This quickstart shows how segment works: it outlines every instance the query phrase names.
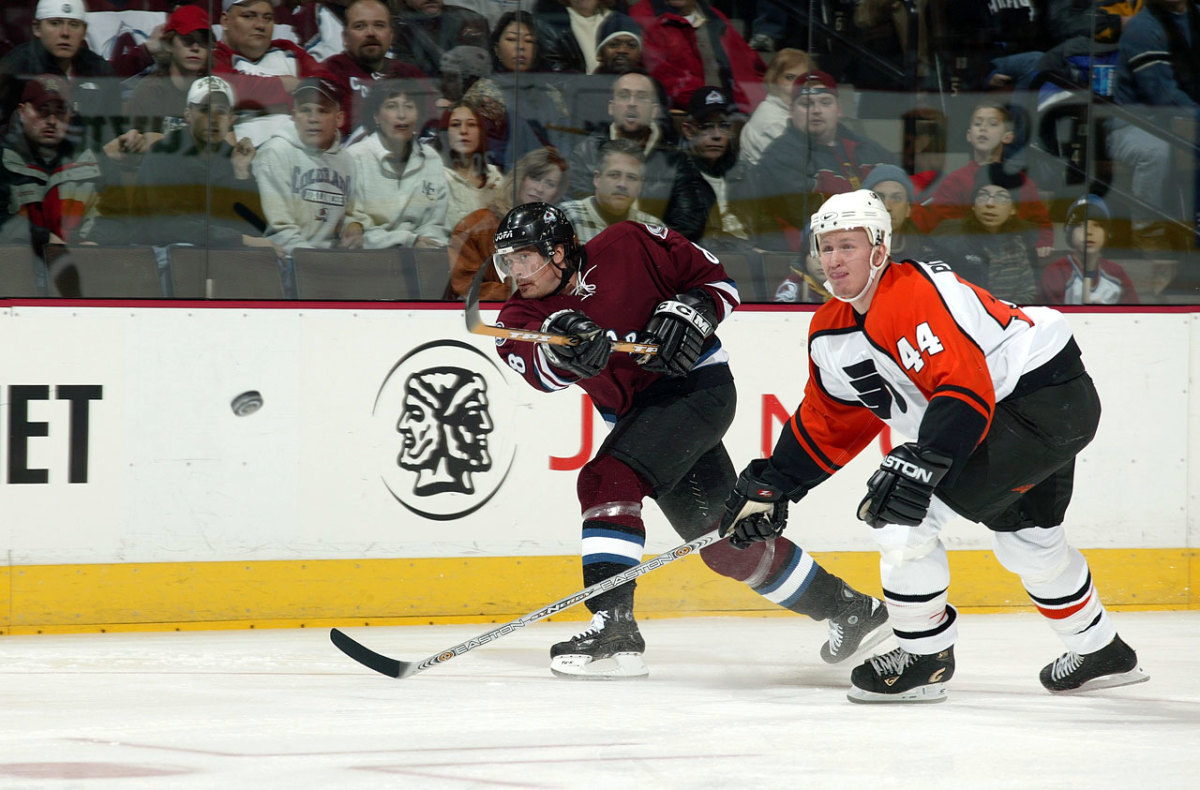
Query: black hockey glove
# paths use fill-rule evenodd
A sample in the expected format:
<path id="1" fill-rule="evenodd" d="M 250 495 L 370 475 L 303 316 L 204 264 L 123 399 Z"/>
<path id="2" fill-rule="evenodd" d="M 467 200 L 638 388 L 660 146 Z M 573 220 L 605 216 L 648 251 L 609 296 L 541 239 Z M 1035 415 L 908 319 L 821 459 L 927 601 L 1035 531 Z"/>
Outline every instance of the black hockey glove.
<path id="1" fill-rule="evenodd" d="M 611 344 L 603 330 L 580 311 L 566 310 L 551 315 L 543 325 L 543 331 L 576 337 L 581 341 L 575 345 L 543 345 L 548 358 L 554 366 L 582 378 L 596 376 L 606 368 L 611 354 Z"/>
<path id="2" fill-rule="evenodd" d="M 643 331 L 638 333 L 636 341 L 658 345 L 657 354 L 641 356 L 637 361 L 644 369 L 669 376 L 684 376 L 690 371 L 699 358 L 705 340 L 715 332 L 717 321 L 716 307 L 711 298 L 700 288 L 659 303 Z"/>
<path id="3" fill-rule="evenodd" d="M 718 533 L 723 537 L 731 532 L 730 545 L 739 550 L 745 549 L 755 542 L 770 540 L 780 535 L 786 526 L 788 510 L 787 484 L 781 484 L 780 475 L 771 465 L 769 459 L 757 459 L 750 462 L 740 474 L 732 491 L 726 500 Z"/>
<path id="4" fill-rule="evenodd" d="M 913 442 L 895 447 L 883 460 L 879 471 L 875 472 L 867 483 L 868 493 L 859 505 L 857 517 L 876 529 L 889 524 L 916 526 L 923 521 L 930 506 L 934 490 L 951 466 L 952 459 L 933 450 L 921 448 Z"/>

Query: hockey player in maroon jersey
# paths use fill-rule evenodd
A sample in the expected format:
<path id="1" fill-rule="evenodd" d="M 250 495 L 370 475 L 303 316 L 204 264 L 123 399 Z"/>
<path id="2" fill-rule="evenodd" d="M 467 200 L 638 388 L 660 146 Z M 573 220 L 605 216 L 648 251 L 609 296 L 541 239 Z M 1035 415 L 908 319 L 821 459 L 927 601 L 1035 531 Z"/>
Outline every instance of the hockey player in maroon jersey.
<path id="1" fill-rule="evenodd" d="M 583 582 L 587 587 L 640 563 L 645 546 L 642 500 L 653 497 L 679 535 L 689 541 L 715 528 L 723 498 L 736 479 L 722 439 L 734 416 L 736 394 L 726 352 L 715 334 L 717 324 L 739 305 L 737 289 L 715 256 L 665 227 L 631 222 L 615 223 L 581 248 L 570 221 L 560 209 L 544 203 L 529 203 L 510 210 L 496 232 L 494 261 L 503 278 L 512 276 L 516 289 L 499 314 L 500 325 L 574 336 L 582 341 L 572 347 L 505 340 L 497 349 L 502 359 L 536 388 L 550 393 L 578 383 L 612 429 L 595 455 L 581 470 L 577 485 L 582 515 Z M 830 639 L 819 651 L 826 662 L 838 662 L 886 637 L 886 612 L 880 601 L 860 593 L 816 564 L 811 556 L 784 538 L 736 551 L 725 540 L 702 549 L 704 561 L 717 572 L 743 582 L 772 602 L 819 620 L 829 619 Z M 587 630 L 551 648 L 551 669 L 558 676 L 586 678 L 640 677 L 648 674 L 642 656 L 645 645 L 633 615 L 634 583 L 628 583 L 586 601 L 594 616 Z M 619 338 L 657 344 L 657 355 L 612 354 L 609 342 Z"/>
<path id="2" fill-rule="evenodd" d="M 1147 680 L 1134 651 L 1120 639 L 1094 587 L 1085 557 L 1066 542 L 1062 524 L 1072 491 L 1075 457 L 1096 434 L 1101 403 L 1064 317 L 1048 307 L 1017 308 L 958 278 L 947 264 L 890 260 L 891 220 L 876 193 L 860 190 L 831 197 L 811 219 L 813 255 L 819 257 L 833 299 L 815 312 L 809 331 L 809 377 L 801 404 L 782 431 L 770 458 L 750 462 L 728 498 L 721 528 L 735 547 L 776 537 L 785 527 L 787 501 L 796 501 L 855 457 L 886 426 L 914 440 L 895 447 L 870 479 L 856 515 L 871 526 L 881 553 L 881 578 L 891 625 L 901 647 L 854 668 L 848 697 L 854 702 L 940 702 L 955 669 L 956 611 L 948 602 L 949 566 L 939 531 L 956 514 L 989 527 L 997 560 L 1019 576 L 1034 604 L 1069 650 L 1041 671 L 1040 682 L 1052 693 L 1111 687 Z"/>

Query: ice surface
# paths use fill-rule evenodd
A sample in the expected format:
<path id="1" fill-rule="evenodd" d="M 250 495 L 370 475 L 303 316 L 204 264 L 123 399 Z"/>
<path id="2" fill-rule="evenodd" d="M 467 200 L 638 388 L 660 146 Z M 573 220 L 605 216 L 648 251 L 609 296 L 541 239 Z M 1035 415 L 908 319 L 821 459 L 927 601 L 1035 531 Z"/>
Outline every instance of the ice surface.
<path id="1" fill-rule="evenodd" d="M 1188 790 L 1196 786 L 1195 752 L 1200 743 L 1200 612 L 1113 613 L 1120 633 L 1138 652 L 1150 683 L 1068 697 L 1044 693 L 1035 675 L 1063 649 L 1037 615 L 962 615 L 949 701 L 935 705 L 853 705 L 844 698 L 850 665 L 825 666 L 817 656 L 825 626 L 800 618 L 700 618 L 643 620 L 651 678 L 630 683 L 556 680 L 548 672 L 548 646 L 579 629 L 578 622 L 541 623 L 399 682 L 363 669 L 332 647 L 325 629 L 19 636 L 0 638 L 0 788 L 288 788 L 295 790 L 341 788 L 784 788 L 854 790 L 991 788 Z M 490 628 L 474 625 L 346 629 L 370 647 L 405 660 L 419 660 Z"/>

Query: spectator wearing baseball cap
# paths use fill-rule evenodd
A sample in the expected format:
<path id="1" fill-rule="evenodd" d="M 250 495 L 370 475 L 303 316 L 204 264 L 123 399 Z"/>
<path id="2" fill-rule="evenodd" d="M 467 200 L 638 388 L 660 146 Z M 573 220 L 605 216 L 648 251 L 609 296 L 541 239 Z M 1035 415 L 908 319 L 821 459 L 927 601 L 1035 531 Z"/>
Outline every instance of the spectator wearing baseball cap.
<path id="1" fill-rule="evenodd" d="M 339 130 L 342 120 L 342 92 L 336 82 L 327 77 L 314 76 L 303 79 L 293 91 L 292 122 L 278 131 L 258 148 L 254 173 L 267 222 L 266 237 L 288 254 L 298 247 L 331 248 L 341 246 L 351 196 L 353 161 L 341 144 Z M 354 242 L 347 242 L 347 246 L 361 246 L 361 232 Z"/>
<path id="2" fill-rule="evenodd" d="M 749 168 L 738 163 L 736 143 L 741 117 L 731 96 L 718 86 L 706 85 L 694 90 L 687 106 L 687 115 L 681 123 L 682 148 L 692 160 L 703 179 L 702 199 L 699 209 L 707 219 L 699 243 L 714 249 L 749 251 L 751 247 L 751 219 L 753 187 Z"/>
<path id="3" fill-rule="evenodd" d="M 673 109 L 685 109 L 693 91 L 704 85 L 718 85 L 731 95 L 743 113 L 750 114 L 764 98 L 762 79 L 766 67 L 758 53 L 751 49 L 727 17 L 707 0 L 677 0 L 670 4 L 665 0 L 643 0 L 630 6 L 629 13 L 643 28 L 642 47 L 644 64 L 648 72 L 664 86 Z"/>
<path id="4" fill-rule="evenodd" d="M 322 73 L 324 68 L 298 44 L 282 39 L 274 39 L 275 10 L 271 0 L 223 0 L 223 11 L 221 15 L 222 39 L 213 50 L 212 71 L 226 80 L 233 86 L 238 100 L 236 132 L 239 137 L 248 136 L 258 147 L 278 131 L 290 127 L 291 93 L 303 78 Z"/>
<path id="5" fill-rule="evenodd" d="M 792 48 L 783 48 L 772 57 L 763 79 L 765 98 L 753 112 L 740 133 L 739 156 L 749 165 L 757 164 L 765 148 L 785 130 L 790 122 L 793 85 L 811 70 L 812 64 L 806 52 Z"/>
<path id="6" fill-rule="evenodd" d="M 87 8 L 82 0 L 39 0 L 35 10 L 33 26 L 34 39 L 16 46 L 0 62 L 0 123 L 7 122 L 18 103 L 28 75 L 55 74 L 66 78 L 72 86 L 72 107 L 83 124 L 86 144 L 96 148 L 103 142 L 125 131 L 123 120 L 115 109 L 121 106 L 120 92 L 114 72 L 108 62 L 87 48 L 85 40 L 87 28 L 86 16 Z"/>
<path id="7" fill-rule="evenodd" d="M 1136 304 L 1140 301 L 1132 280 L 1121 265 L 1102 256 L 1104 247 L 1109 237 L 1110 212 L 1104 200 L 1096 194 L 1088 194 L 1075 201 L 1068 209 L 1064 226 L 1066 240 L 1071 249 L 1069 254 L 1050 263 L 1042 273 L 1041 281 L 1042 293 L 1046 302 L 1052 304 Z"/>
<path id="8" fill-rule="evenodd" d="M 213 41 L 213 35 L 208 14 L 201 6 L 185 5 L 177 8 L 168 16 L 159 35 L 157 66 L 150 73 L 138 80 L 128 104 L 132 127 L 155 136 L 168 134 L 187 125 L 184 118 L 188 90 L 197 78 L 210 72 L 210 53 Z"/>
<path id="9" fill-rule="evenodd" d="M 99 215 L 99 188 L 103 179 L 95 153 L 76 144 L 68 134 L 72 91 L 66 79 L 56 74 L 43 74 L 24 81 L 12 122 L 4 139 L 0 185 L 0 243 L 31 244 L 37 255 L 43 255 L 47 244 L 79 243 L 88 239 Z"/>
<path id="10" fill-rule="evenodd" d="M 129 230 L 126 242 L 158 245 L 185 243 L 208 248 L 235 248 L 245 246 L 271 246 L 262 234 L 266 224 L 251 168 L 256 152 L 248 138 L 230 144 L 236 95 L 230 83 L 217 76 L 203 76 L 194 80 L 187 90 L 184 126 L 171 131 L 146 154 L 137 173 L 135 195 L 136 221 Z"/>
<path id="11" fill-rule="evenodd" d="M 793 83 L 789 125 L 764 151 L 756 167 L 762 211 L 758 227 L 780 228 L 783 236 L 773 235 L 759 240 L 767 249 L 803 252 L 807 249 L 804 234 L 811 215 L 827 196 L 857 190 L 875 165 L 898 164 L 898 156 L 874 140 L 854 132 L 842 123 L 838 86 L 833 76 L 815 69 Z"/>

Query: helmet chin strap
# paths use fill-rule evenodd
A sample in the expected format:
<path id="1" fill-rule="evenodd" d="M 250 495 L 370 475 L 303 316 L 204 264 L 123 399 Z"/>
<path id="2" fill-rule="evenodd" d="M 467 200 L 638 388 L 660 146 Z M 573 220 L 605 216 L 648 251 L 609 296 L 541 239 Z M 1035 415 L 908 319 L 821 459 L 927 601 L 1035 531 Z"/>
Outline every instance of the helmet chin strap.
<path id="1" fill-rule="evenodd" d="M 824 280 L 824 287 L 834 298 L 846 303 L 852 303 L 858 300 L 870 289 L 876 278 L 888 262 L 888 256 L 884 253 L 879 264 L 871 264 L 868 279 L 863 287 L 858 294 L 852 297 L 844 297 L 836 295 L 829 280 Z M 872 256 L 878 251 L 882 251 L 882 245 L 875 245 L 872 249 Z"/>

